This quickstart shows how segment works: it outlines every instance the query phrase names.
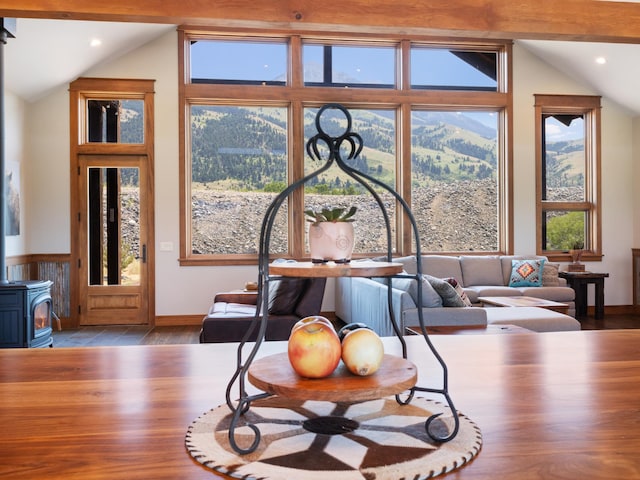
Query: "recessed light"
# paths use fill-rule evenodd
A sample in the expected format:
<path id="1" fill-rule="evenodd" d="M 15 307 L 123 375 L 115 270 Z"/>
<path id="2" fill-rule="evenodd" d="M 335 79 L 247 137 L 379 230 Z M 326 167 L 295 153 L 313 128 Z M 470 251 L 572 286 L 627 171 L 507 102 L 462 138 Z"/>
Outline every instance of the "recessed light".
<path id="1" fill-rule="evenodd" d="M 607 62 L 606 58 L 601 56 L 602 57 L 596 57 L 595 62 L 600 65 L 603 65 L 607 63 Z"/>
<path id="2" fill-rule="evenodd" d="M 93 47 L 98 47 L 102 45 L 102 41 L 101 40 L 97 38 L 94 38 L 90 40 L 90 46 Z"/>

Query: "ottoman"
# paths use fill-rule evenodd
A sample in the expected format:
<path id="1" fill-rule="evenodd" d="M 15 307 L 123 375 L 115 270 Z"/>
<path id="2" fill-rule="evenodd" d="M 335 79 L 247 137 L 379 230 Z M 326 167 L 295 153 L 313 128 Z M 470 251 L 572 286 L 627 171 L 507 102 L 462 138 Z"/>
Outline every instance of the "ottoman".
<path id="1" fill-rule="evenodd" d="M 485 309 L 487 316 L 487 324 L 502 325 L 514 325 L 537 332 L 570 331 L 580 330 L 581 326 L 580 322 L 570 316 L 547 309 L 538 307 L 490 307 Z"/>

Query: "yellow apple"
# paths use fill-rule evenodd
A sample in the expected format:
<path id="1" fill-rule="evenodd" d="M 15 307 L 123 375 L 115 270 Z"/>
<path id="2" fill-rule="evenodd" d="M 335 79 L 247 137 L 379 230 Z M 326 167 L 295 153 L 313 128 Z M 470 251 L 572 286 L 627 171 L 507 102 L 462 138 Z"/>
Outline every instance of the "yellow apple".
<path id="1" fill-rule="evenodd" d="M 378 370 L 382 362 L 384 355 L 384 349 L 383 344 L 380 338 L 373 330 L 366 328 L 358 328 L 347 333 L 342 340 L 342 361 L 350 372 L 356 375 L 363 376 L 371 375 Z"/>

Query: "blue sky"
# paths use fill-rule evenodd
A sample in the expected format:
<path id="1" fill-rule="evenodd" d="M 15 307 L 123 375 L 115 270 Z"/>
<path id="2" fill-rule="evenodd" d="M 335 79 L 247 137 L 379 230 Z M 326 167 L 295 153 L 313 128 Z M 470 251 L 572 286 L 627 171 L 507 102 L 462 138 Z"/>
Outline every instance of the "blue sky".
<path id="1" fill-rule="evenodd" d="M 249 80 L 282 80 L 287 70 L 287 49 L 285 44 L 281 43 L 218 41 L 200 41 L 193 44 L 191 50 L 192 78 L 238 79 Z M 481 87 L 495 87 L 496 82 L 445 49 L 425 48 L 414 48 L 411 55 L 412 84 L 470 86 Z M 359 83 L 394 84 L 395 49 L 391 47 L 372 47 L 334 46 L 333 53 L 334 81 L 346 81 L 351 80 Z M 306 74 L 321 75 L 319 67 L 323 64 L 323 45 L 308 44 L 303 47 L 303 58 Z M 321 78 L 311 78 L 307 81 L 321 81 Z"/>
<path id="2" fill-rule="evenodd" d="M 585 134 L 584 129 L 584 119 L 574 119 L 568 127 L 551 116 L 546 121 L 545 134 L 546 140 L 551 142 L 564 141 L 583 139 Z"/>

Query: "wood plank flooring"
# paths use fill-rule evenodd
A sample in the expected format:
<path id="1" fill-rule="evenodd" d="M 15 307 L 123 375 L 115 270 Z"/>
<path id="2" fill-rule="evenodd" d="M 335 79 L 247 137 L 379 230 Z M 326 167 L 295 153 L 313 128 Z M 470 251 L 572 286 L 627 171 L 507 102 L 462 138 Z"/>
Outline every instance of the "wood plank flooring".
<path id="1" fill-rule="evenodd" d="M 581 324 L 581 328 L 584 330 L 625 329 L 629 329 L 640 328 L 640 315 L 628 314 L 605 314 L 605 318 L 598 320 L 591 316 L 583 318 L 578 318 Z"/>
<path id="2" fill-rule="evenodd" d="M 101 326 L 81 327 L 77 329 L 57 331 L 54 328 L 53 337 L 53 347 L 121 346 L 126 345 L 152 345 L 175 344 L 192 344 L 199 343 L 200 325 L 150 327 L 144 326 Z"/>
<path id="3" fill-rule="evenodd" d="M 73 330 L 53 331 L 54 347 L 79 347 L 102 346 L 135 345 L 191 344 L 199 343 L 200 325 L 188 325 L 186 326 L 166 326 L 160 327 L 138 326 L 107 326 L 83 327 Z M 640 328 L 640 315 L 615 315 L 609 314 L 602 320 L 596 320 L 591 316 L 580 320 L 583 330 L 620 329 Z"/>

